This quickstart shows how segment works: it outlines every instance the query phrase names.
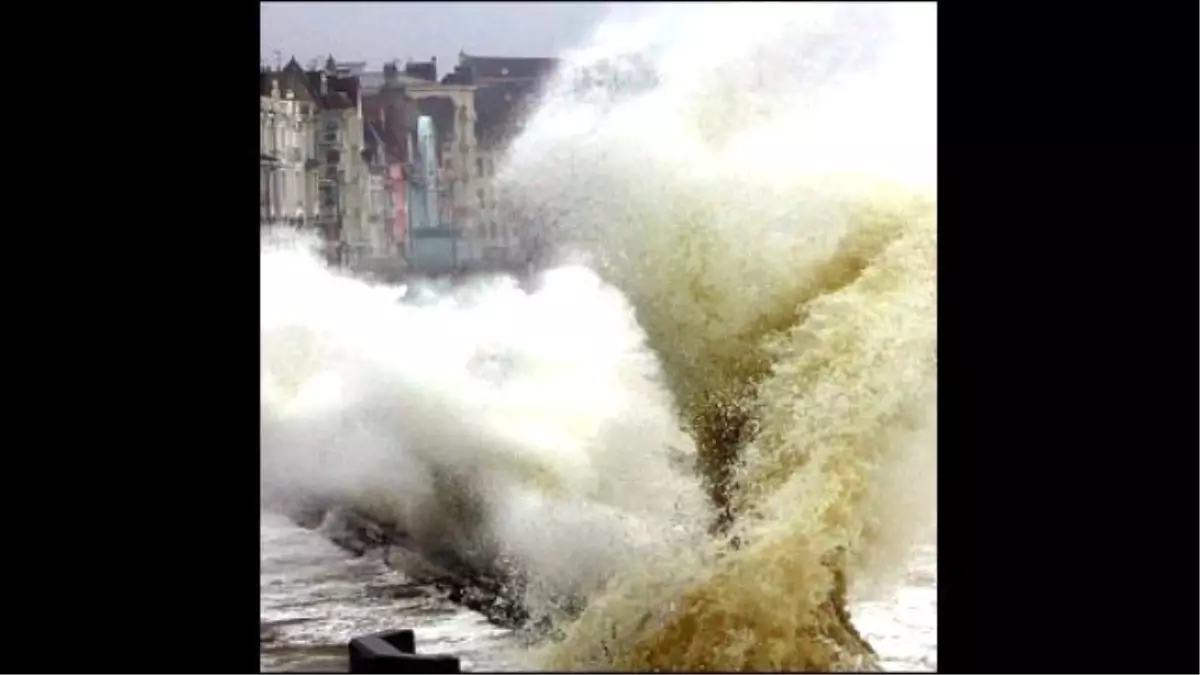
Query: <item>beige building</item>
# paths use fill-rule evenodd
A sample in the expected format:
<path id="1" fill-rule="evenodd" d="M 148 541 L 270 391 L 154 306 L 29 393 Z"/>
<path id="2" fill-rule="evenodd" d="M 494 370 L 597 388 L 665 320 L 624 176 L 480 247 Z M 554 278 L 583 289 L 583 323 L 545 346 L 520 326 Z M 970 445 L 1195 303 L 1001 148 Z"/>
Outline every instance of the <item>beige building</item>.
<path id="1" fill-rule="evenodd" d="M 342 262 L 351 262 L 365 255 L 370 255 L 370 238 L 366 231 L 364 204 L 368 188 L 367 176 L 361 154 L 363 147 L 363 128 L 361 114 L 356 103 L 351 102 L 344 92 L 329 91 L 330 82 L 323 78 L 322 85 L 327 88 L 324 98 L 331 105 L 320 110 L 316 152 L 321 159 L 321 172 L 318 186 L 320 219 L 335 231 L 342 248 Z"/>
<path id="2" fill-rule="evenodd" d="M 364 126 L 366 151 L 363 155 L 367 182 L 364 204 L 365 220 L 365 235 L 369 242 L 372 264 L 378 265 L 388 261 L 398 264 L 403 252 L 397 247 L 394 235 L 394 222 L 395 210 L 391 190 L 391 180 L 388 151 L 378 124 L 365 119 Z"/>
<path id="3" fill-rule="evenodd" d="M 379 238 L 369 232 L 366 210 L 369 183 L 363 158 L 364 132 L 358 78 L 329 58 L 323 70 L 305 71 L 293 58 L 282 70 L 261 72 L 260 136 L 263 221 L 318 229 L 325 237 L 330 258 L 345 263 L 378 253 Z"/>

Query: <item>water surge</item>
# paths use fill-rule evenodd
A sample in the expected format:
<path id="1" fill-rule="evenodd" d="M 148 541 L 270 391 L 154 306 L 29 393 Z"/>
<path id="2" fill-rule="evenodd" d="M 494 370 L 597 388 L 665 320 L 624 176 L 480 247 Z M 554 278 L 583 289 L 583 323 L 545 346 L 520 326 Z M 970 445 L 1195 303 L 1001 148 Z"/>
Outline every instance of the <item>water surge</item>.
<path id="1" fill-rule="evenodd" d="M 504 166 L 509 209 L 539 218 L 554 231 L 562 254 L 584 260 L 628 298 L 661 363 L 682 424 L 696 444 L 698 473 L 716 512 L 711 541 L 671 558 L 621 570 L 543 657 L 549 667 L 578 669 L 809 670 L 871 667 L 874 651 L 858 636 L 847 609 L 847 586 L 884 579 L 933 522 L 936 394 L 936 96 L 935 13 L 931 5 L 740 6 L 673 9 L 600 29 L 593 44 L 577 52 Z"/>
<path id="2" fill-rule="evenodd" d="M 936 449 L 936 20 L 934 5 L 742 5 L 650 7 L 601 27 L 591 42 L 572 54 L 501 166 L 496 185 L 505 214 L 549 241 L 557 261 L 529 288 L 499 277 L 451 289 L 419 284 L 389 288 L 349 278 L 325 267 L 302 238 L 280 231 L 264 237 L 262 252 L 262 477 L 265 494 L 319 494 L 398 524 L 418 550 L 453 550 L 461 558 L 513 570 L 524 605 L 552 635 L 529 655 L 534 664 L 554 669 L 825 670 L 875 667 L 875 655 L 855 629 L 846 594 L 887 582 L 934 526 Z"/>

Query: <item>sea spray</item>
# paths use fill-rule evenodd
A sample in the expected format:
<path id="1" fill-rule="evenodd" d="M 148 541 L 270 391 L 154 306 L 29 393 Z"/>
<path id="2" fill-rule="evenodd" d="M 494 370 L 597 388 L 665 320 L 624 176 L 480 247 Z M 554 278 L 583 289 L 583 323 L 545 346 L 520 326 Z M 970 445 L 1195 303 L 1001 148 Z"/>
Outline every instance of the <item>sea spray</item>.
<path id="1" fill-rule="evenodd" d="M 419 551 L 452 551 L 457 558 L 484 569 L 503 560 L 527 580 L 525 602 L 532 616 L 557 613 L 563 598 L 588 596 L 626 560 L 644 560 L 673 542 L 695 539 L 707 505 L 687 470 L 691 441 L 679 430 L 670 397 L 661 385 L 658 364 L 623 297 L 585 268 L 561 268 L 545 273 L 532 293 L 506 278 L 491 279 L 445 294 L 431 288 L 420 302 L 409 302 L 398 288 L 370 284 L 326 267 L 303 237 L 280 231 L 265 237 L 262 252 L 262 478 L 265 494 L 312 496 L 363 511 L 404 531 Z"/>
<path id="2" fill-rule="evenodd" d="M 654 15 L 600 28 L 593 42 L 572 56 L 501 166 L 497 187 L 504 210 L 553 243 L 564 266 L 549 271 L 535 291 L 501 278 L 453 289 L 412 283 L 405 289 L 371 285 L 328 269 L 301 243 L 277 234 L 262 247 L 263 481 L 274 492 L 321 493 L 402 525 L 419 549 L 452 548 L 475 560 L 504 559 L 521 568 L 532 613 L 551 618 L 561 639 L 534 654 L 549 668 L 648 670 L 835 669 L 871 667 L 874 659 L 846 614 L 845 591 L 882 578 L 932 518 L 936 379 L 935 19 L 931 5 L 743 5 L 654 9 Z"/>
<path id="3" fill-rule="evenodd" d="M 847 615 L 845 587 L 884 573 L 931 519 L 932 499 L 909 499 L 908 492 L 932 492 L 936 374 L 935 16 L 932 5 L 682 7 L 676 15 L 602 28 L 593 44 L 573 55 L 504 163 L 499 190 L 508 212 L 534 218 L 564 252 L 588 263 L 629 298 L 678 405 L 681 423 L 696 442 L 701 479 L 720 514 L 707 544 L 621 570 L 565 630 L 565 639 L 542 652 L 544 664 L 554 669 L 819 670 L 870 667 L 874 657 Z"/>

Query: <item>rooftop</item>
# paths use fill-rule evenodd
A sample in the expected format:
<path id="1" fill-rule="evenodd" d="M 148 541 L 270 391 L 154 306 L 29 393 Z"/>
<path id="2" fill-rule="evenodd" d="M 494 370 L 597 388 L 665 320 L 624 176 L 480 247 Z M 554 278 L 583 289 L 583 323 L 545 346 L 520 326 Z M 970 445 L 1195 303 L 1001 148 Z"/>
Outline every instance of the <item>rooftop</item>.
<path id="1" fill-rule="evenodd" d="M 552 75 L 561 62 L 557 58 L 476 56 L 460 52 L 459 67 L 465 69 L 469 69 L 475 81 L 518 79 L 541 79 Z"/>

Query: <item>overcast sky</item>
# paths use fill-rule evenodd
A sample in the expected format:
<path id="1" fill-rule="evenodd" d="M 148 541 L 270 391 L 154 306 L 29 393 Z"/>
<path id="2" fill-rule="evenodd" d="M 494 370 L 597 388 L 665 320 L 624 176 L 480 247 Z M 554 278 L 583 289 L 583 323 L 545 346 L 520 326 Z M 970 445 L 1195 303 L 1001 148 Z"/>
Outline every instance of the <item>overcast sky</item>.
<path id="1" fill-rule="evenodd" d="M 303 66 L 314 57 L 332 55 L 339 61 L 368 61 L 373 71 L 392 58 L 425 60 L 437 55 L 440 75 L 452 71 L 460 49 L 475 55 L 502 56 L 552 56 L 585 40 L 612 8 L 611 3 L 589 2 L 427 2 L 381 3 L 261 2 L 260 54 L 273 66 L 277 50 L 285 63 L 293 54 Z"/>

